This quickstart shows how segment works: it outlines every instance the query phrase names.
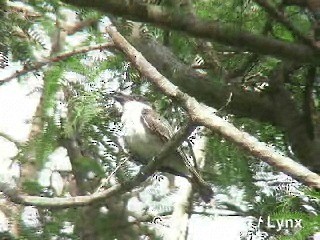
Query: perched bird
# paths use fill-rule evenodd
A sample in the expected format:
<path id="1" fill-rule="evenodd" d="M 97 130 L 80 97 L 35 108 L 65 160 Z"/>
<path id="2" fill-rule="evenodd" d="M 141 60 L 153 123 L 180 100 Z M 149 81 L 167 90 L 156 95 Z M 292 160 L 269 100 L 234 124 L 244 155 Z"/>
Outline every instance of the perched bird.
<path id="1" fill-rule="evenodd" d="M 121 120 L 123 125 L 123 132 L 125 144 L 133 155 L 138 158 L 137 160 L 145 164 L 154 157 L 158 155 L 166 142 L 168 142 L 173 135 L 173 130 L 169 123 L 163 118 L 146 102 L 136 97 L 126 95 L 118 93 L 114 95 L 114 99 L 122 105 L 123 107 Z M 201 197 L 205 202 L 209 202 L 213 196 L 213 192 L 211 188 L 201 177 L 193 166 L 187 168 L 184 160 L 188 161 L 186 155 L 180 147 L 177 150 L 169 154 L 163 161 L 159 170 L 165 172 L 184 177 L 191 181 L 195 186 Z"/>

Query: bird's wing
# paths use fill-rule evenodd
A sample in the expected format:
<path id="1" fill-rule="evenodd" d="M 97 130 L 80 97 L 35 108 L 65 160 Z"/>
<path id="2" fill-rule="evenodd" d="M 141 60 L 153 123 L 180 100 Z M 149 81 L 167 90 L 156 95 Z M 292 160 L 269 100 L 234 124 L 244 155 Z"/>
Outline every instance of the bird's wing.
<path id="1" fill-rule="evenodd" d="M 167 120 L 161 117 L 158 113 L 151 109 L 145 109 L 142 111 L 141 118 L 143 123 L 149 130 L 157 135 L 164 143 L 169 141 L 169 140 L 173 135 L 173 131 L 171 126 Z M 184 159 L 184 163 L 189 166 L 193 165 L 190 162 L 188 157 L 186 153 L 180 147 L 178 148 L 177 149 L 177 153 Z"/>
<path id="2" fill-rule="evenodd" d="M 170 125 L 167 121 L 167 120 L 161 117 L 158 113 L 151 109 L 142 109 L 141 119 L 143 123 L 149 130 L 157 135 L 163 142 L 167 142 L 172 136 L 173 135 L 173 131 Z"/>
<path id="3" fill-rule="evenodd" d="M 177 163 L 166 168 L 166 166 L 163 166 L 168 172 L 172 172 L 174 174 L 186 177 L 191 173 L 192 178 L 191 178 L 194 183 L 198 186 L 198 190 L 201 196 L 205 202 L 209 202 L 213 195 L 213 192 L 210 186 L 204 181 L 195 168 L 190 162 L 185 152 L 179 147 L 176 152 L 180 155 L 182 161 L 179 164 Z M 168 141 L 173 135 L 173 131 L 171 126 L 167 120 L 161 117 L 158 113 L 151 109 L 142 109 L 141 119 L 143 123 L 149 130 L 157 135 L 164 143 Z M 183 167 L 177 168 L 181 163 Z"/>

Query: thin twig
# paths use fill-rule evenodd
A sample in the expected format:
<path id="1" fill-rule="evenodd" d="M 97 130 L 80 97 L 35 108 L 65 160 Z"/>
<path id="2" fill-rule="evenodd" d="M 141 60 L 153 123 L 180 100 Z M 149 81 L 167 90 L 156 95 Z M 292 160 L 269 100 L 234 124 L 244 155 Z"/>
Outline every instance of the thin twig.
<path id="1" fill-rule="evenodd" d="M 233 95 L 231 91 L 229 95 L 229 96 L 226 102 L 226 104 L 216 111 L 219 112 L 220 112 L 224 109 L 231 103 L 232 97 Z"/>
<path id="2" fill-rule="evenodd" d="M 47 65 L 52 64 L 52 63 L 61 61 L 74 55 L 84 53 L 95 50 L 102 50 L 108 48 L 114 48 L 114 44 L 110 42 L 107 42 L 107 43 L 90 46 L 87 46 L 76 49 L 72 51 L 66 52 L 53 57 L 49 58 L 46 60 L 40 62 L 36 62 L 31 65 L 27 66 L 25 65 L 22 70 L 19 70 L 10 76 L 3 79 L 0 79 L 0 85 L 4 83 L 8 82 L 13 79 L 23 75 L 30 72 L 38 70 Z"/>
<path id="3" fill-rule="evenodd" d="M 14 139 L 14 138 L 7 134 L 2 132 L 0 132 L 0 137 L 4 138 L 9 141 L 15 144 L 17 147 L 21 145 L 22 144 L 18 141 Z"/>
<path id="4" fill-rule="evenodd" d="M 128 158 L 124 160 L 119 163 L 119 164 L 111 173 L 100 185 L 95 192 L 101 192 L 101 189 L 106 186 L 106 185 L 110 180 L 113 175 L 117 172 L 124 163 L 128 161 Z"/>
<path id="5" fill-rule="evenodd" d="M 11 187 L 4 183 L 0 183 L 0 190 L 13 202 L 19 204 L 26 205 L 30 205 L 39 207 L 50 208 L 64 208 L 90 205 L 125 192 L 130 191 L 144 181 L 155 172 L 156 169 L 161 165 L 163 160 L 173 151 L 178 148 L 182 141 L 186 139 L 190 132 L 190 128 L 189 125 L 186 125 L 173 135 L 173 136 L 164 146 L 159 154 L 155 157 L 145 166 L 143 166 L 137 175 L 131 179 L 120 184 L 117 184 L 101 192 L 95 192 L 94 194 L 87 196 L 65 197 L 57 197 L 51 198 L 34 196 L 30 196 L 22 194 L 16 189 Z"/>
<path id="6" fill-rule="evenodd" d="M 305 43 L 312 47 L 314 47 L 313 40 L 308 37 L 304 35 L 303 34 L 300 30 L 295 27 L 287 18 L 270 4 L 268 0 L 254 0 L 257 4 L 264 8 L 268 13 L 268 14 L 283 25 Z"/>

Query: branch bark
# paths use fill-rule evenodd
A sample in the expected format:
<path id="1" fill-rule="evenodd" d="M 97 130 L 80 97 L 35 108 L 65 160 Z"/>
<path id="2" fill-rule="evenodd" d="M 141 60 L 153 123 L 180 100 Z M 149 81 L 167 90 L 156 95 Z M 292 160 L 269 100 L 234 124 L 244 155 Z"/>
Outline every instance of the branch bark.
<path id="1" fill-rule="evenodd" d="M 156 41 L 152 39 L 142 39 L 138 36 L 130 36 L 129 38 L 130 42 L 159 72 L 169 79 L 183 91 L 203 102 L 210 106 L 214 106 L 217 109 L 224 106 L 231 93 L 233 94 L 232 100 L 228 106 L 228 111 L 238 116 L 251 117 L 260 120 L 273 122 L 273 108 L 272 103 L 267 96 L 256 92 L 243 91 L 241 88 L 232 86 L 227 86 L 217 77 L 215 78 L 209 77 L 196 71 L 189 66 L 181 62 L 170 49 L 160 44 Z"/>
<path id="2" fill-rule="evenodd" d="M 245 132 L 238 130 L 235 126 L 219 117 L 209 110 L 209 107 L 200 104 L 196 100 L 180 90 L 166 78 L 158 72 L 156 68 L 151 65 L 135 48 L 131 46 L 121 34 L 113 27 L 108 27 L 107 31 L 112 38 L 114 42 L 126 55 L 136 68 L 162 91 L 166 95 L 179 101 L 188 112 L 193 122 L 205 126 L 214 132 L 220 134 L 227 139 L 233 142 L 241 148 L 247 151 L 252 155 L 262 160 L 275 167 L 281 171 L 304 183 L 309 186 L 320 190 L 320 176 L 314 173 L 302 165 L 276 151 L 276 150 L 259 141 L 254 137 Z"/>
<path id="3" fill-rule="evenodd" d="M 308 131 L 308 123 L 304 115 L 297 105 L 295 100 L 290 92 L 285 86 L 285 82 L 290 78 L 290 65 L 285 63 L 280 63 L 274 70 L 269 79 L 269 85 L 268 94 L 274 110 L 273 115 L 273 119 L 277 126 L 278 126 L 285 130 L 287 138 L 295 154 L 304 165 L 315 171 L 320 172 L 320 166 L 319 157 L 320 151 L 320 144 L 319 139 L 312 139 L 312 137 Z"/>
<path id="4" fill-rule="evenodd" d="M 305 134 L 306 130 L 302 116 L 296 101 L 288 89 L 284 88 L 271 89 L 270 86 L 267 91 L 259 92 L 246 91 L 238 86 L 228 86 L 220 79 L 201 74 L 179 60 L 171 50 L 152 39 L 144 39 L 139 36 L 131 35 L 128 39 L 133 46 L 162 74 L 183 91 L 194 97 L 201 102 L 218 109 L 225 105 L 231 93 L 233 98 L 225 109 L 228 113 L 234 114 L 238 117 L 247 117 L 272 124 L 286 131 L 286 136 L 291 144 L 296 155 L 303 164 L 315 170 L 319 171 L 320 168 L 318 159 L 320 148 L 320 143 L 313 141 Z M 268 81 L 276 86 L 282 85 L 281 73 L 278 74 L 276 68 L 269 77 Z M 289 62 L 283 62 L 282 65 L 287 69 L 291 69 L 289 73 L 299 68 L 300 64 L 297 65 Z"/>
<path id="5" fill-rule="evenodd" d="M 192 14 L 186 14 L 182 11 L 161 6 L 141 4 L 135 1 L 115 0 L 104 1 L 102 0 L 89 1 L 81 0 L 62 0 L 66 3 L 72 4 L 79 7 L 87 7 L 94 8 L 100 11 L 118 16 L 124 17 L 131 20 L 155 24 L 156 26 L 184 32 L 192 36 L 207 39 L 253 52 L 258 54 L 269 55 L 282 59 L 292 60 L 300 62 L 319 63 L 318 53 L 314 51 L 311 47 L 301 44 L 291 43 L 262 36 L 239 30 L 232 26 L 221 24 L 215 21 L 202 20 Z"/>
<path id="6" fill-rule="evenodd" d="M 49 208 L 64 208 L 91 205 L 104 200 L 108 198 L 113 197 L 125 192 L 129 191 L 144 181 L 155 172 L 155 171 L 161 164 L 164 159 L 173 151 L 187 138 L 190 133 L 190 126 L 186 125 L 179 130 L 165 145 L 161 151 L 158 156 L 157 156 L 145 166 L 141 169 L 137 175 L 131 179 L 123 183 L 115 185 L 101 192 L 97 192 L 91 195 L 87 196 L 79 196 L 66 198 L 56 197 L 51 198 L 25 195 L 21 193 L 14 188 L 12 188 L 6 184 L 0 182 L 0 190 L 13 202 L 18 204 Z"/>

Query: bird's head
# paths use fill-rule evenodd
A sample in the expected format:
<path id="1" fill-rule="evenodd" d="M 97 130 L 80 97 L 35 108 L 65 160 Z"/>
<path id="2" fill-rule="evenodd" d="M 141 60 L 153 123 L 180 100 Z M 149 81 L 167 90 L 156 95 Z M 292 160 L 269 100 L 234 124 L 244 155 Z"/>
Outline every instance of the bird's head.
<path id="1" fill-rule="evenodd" d="M 135 95 L 127 95 L 120 92 L 117 92 L 113 94 L 112 97 L 123 106 L 127 103 L 130 102 L 139 102 L 146 105 L 150 105 L 149 104 L 146 98 L 141 96 Z"/>
<path id="2" fill-rule="evenodd" d="M 146 99 L 140 96 L 134 95 L 126 95 L 118 92 L 114 94 L 113 97 L 115 100 L 116 101 L 122 105 L 123 110 L 130 109 L 136 109 L 137 111 L 141 111 L 141 109 L 146 108 L 150 108 L 150 106 Z"/>
<path id="3" fill-rule="evenodd" d="M 122 93 L 118 92 L 119 93 L 115 93 L 113 96 L 113 98 L 123 106 L 124 104 L 128 102 L 136 100 L 134 98 L 134 97 L 127 95 L 126 95 Z"/>

